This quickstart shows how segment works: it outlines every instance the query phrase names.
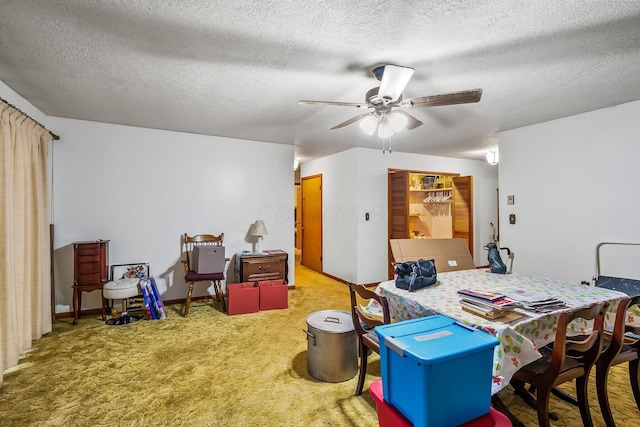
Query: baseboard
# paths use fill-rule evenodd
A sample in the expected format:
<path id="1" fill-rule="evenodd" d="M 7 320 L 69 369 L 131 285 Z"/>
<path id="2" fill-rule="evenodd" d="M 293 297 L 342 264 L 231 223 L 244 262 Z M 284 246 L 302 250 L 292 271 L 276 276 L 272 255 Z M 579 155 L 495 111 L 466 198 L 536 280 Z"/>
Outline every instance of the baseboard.
<path id="1" fill-rule="evenodd" d="M 349 281 L 340 278 L 323 272 L 321 274 L 334 280 L 348 285 Z M 366 287 L 376 287 L 381 283 L 379 282 L 370 282 L 372 283 L 368 283 L 362 284 Z"/>
<path id="2" fill-rule="evenodd" d="M 102 311 L 99 307 L 94 309 L 87 309 L 83 310 L 79 313 L 79 317 L 87 315 L 91 315 L 93 316 L 102 314 Z M 55 319 L 57 320 L 67 318 L 73 318 L 73 311 L 56 313 L 55 314 Z M 163 305 L 184 304 L 186 301 L 186 297 L 181 299 L 163 300 Z M 192 301 L 206 301 L 210 299 L 215 299 L 215 296 L 199 296 L 197 297 L 192 297 Z M 108 317 L 109 311 L 106 309 L 105 313 Z"/>

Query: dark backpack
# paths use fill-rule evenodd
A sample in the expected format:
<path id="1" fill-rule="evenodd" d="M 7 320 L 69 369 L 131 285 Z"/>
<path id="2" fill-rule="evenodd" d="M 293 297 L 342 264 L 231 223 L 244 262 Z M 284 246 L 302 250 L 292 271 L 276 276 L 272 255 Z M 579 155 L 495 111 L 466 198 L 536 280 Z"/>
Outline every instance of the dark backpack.
<path id="1" fill-rule="evenodd" d="M 488 250 L 488 260 L 491 273 L 505 274 L 507 270 L 507 266 L 502 260 L 498 249 L 496 243 L 489 243 L 483 248 Z"/>

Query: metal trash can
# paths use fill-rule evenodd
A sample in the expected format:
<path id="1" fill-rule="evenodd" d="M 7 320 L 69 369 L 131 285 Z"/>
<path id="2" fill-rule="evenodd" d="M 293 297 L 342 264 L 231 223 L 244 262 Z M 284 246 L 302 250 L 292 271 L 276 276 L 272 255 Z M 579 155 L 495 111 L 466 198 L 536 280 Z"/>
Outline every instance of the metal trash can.
<path id="1" fill-rule="evenodd" d="M 307 334 L 308 348 L 307 354 L 308 370 L 309 374 L 319 380 L 333 383 L 346 381 L 354 377 L 358 370 L 358 358 L 357 354 L 358 344 L 351 313 L 337 310 L 324 310 L 310 314 L 306 319 L 308 330 L 302 330 Z"/>

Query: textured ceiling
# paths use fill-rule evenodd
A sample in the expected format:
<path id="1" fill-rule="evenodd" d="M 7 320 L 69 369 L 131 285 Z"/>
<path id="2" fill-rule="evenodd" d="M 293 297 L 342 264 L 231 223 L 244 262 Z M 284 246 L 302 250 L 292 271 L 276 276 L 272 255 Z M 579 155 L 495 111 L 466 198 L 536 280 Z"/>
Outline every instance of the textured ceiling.
<path id="1" fill-rule="evenodd" d="M 480 103 L 415 109 L 410 112 L 425 125 L 390 138 L 394 151 L 483 159 L 484 152 L 494 144 L 497 132 L 640 99 L 640 1 L 606 0 L 467 1 L 463 0 L 319 0 L 309 3 L 297 0 L 117 1 L 91 0 L 0 0 L 0 79 L 47 115 L 70 118 L 295 145 L 296 155 L 304 160 L 356 147 L 381 147 L 381 139 L 364 134 L 357 124 L 334 130 L 329 129 L 363 111 L 349 107 L 297 105 L 299 99 L 362 102 L 366 91 L 379 84 L 370 73 L 375 65 L 391 63 L 416 68 L 404 92 L 406 98 L 477 88 L 485 90 Z"/>

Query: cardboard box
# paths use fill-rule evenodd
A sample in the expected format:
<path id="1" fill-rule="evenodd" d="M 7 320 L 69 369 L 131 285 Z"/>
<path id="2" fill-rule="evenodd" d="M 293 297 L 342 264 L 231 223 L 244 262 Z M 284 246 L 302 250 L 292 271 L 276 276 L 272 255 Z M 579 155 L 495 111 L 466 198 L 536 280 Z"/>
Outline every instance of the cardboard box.
<path id="1" fill-rule="evenodd" d="M 498 339 L 487 333 L 464 326 L 453 319 L 440 315 L 425 317 L 379 326 L 374 329 L 380 340 L 380 360 L 384 400 L 396 408 L 417 427 L 449 427 L 463 424 L 488 413 L 490 409 L 494 347 L 498 344 Z"/>
<path id="2" fill-rule="evenodd" d="M 224 246 L 202 245 L 194 246 L 192 253 L 191 269 L 199 274 L 207 274 L 224 272 L 225 266 L 225 250 Z"/>
<path id="3" fill-rule="evenodd" d="M 288 308 L 288 286 L 283 279 L 278 279 L 276 280 L 271 280 L 259 281 L 257 282 L 260 292 L 259 310 L 285 309 Z"/>
<path id="4" fill-rule="evenodd" d="M 227 315 L 233 315 L 259 312 L 259 289 L 255 282 L 242 282 L 244 283 L 227 284 L 227 293 L 228 297 L 227 306 Z"/>
<path id="5" fill-rule="evenodd" d="M 395 262 L 414 261 L 420 259 L 435 259 L 436 273 L 451 271 L 475 269 L 475 264 L 469 250 L 465 240 L 461 238 L 456 238 L 452 239 L 390 239 L 390 246 Z"/>

